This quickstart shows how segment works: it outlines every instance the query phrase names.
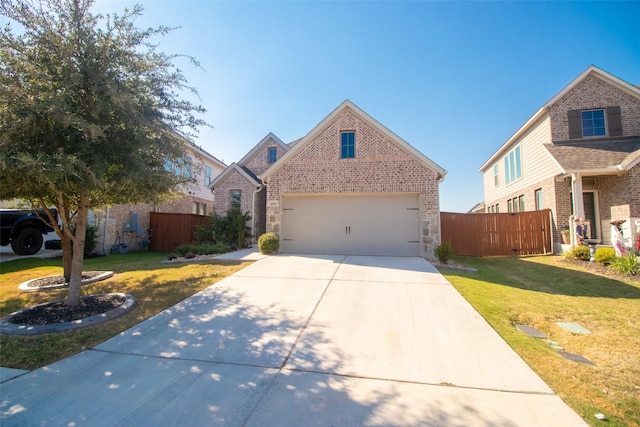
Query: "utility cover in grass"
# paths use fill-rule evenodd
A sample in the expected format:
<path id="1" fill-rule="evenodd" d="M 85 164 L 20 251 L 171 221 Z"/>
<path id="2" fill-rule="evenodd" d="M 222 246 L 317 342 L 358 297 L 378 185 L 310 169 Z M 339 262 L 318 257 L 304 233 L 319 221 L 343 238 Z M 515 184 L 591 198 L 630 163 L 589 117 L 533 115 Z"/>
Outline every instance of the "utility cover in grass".
<path id="1" fill-rule="evenodd" d="M 564 329 L 573 333 L 582 334 L 592 334 L 590 333 L 592 332 L 587 329 L 576 323 L 564 322 L 556 322 L 557 325 Z"/>
<path id="2" fill-rule="evenodd" d="M 533 337 L 537 338 L 541 338 L 543 339 L 548 338 L 548 336 L 542 332 L 530 326 L 526 325 L 515 325 L 516 328 L 522 332 L 523 332 Z"/>
<path id="3" fill-rule="evenodd" d="M 578 363 L 590 365 L 597 366 L 595 363 L 584 357 L 580 355 L 575 354 L 562 351 L 559 351 L 558 354 L 567 359 Z"/>

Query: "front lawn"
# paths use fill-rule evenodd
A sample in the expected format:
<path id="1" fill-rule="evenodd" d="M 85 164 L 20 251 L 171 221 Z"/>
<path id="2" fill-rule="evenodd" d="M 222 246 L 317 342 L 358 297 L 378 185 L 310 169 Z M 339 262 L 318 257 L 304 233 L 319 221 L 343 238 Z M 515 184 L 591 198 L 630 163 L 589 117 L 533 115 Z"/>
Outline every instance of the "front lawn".
<path id="1" fill-rule="evenodd" d="M 111 279 L 81 287 L 84 295 L 118 292 L 132 294 L 137 300 L 135 308 L 128 313 L 116 319 L 93 327 L 67 332 L 35 336 L 14 336 L 0 335 L 0 366 L 32 370 L 51 363 L 96 345 L 105 340 L 146 319 L 245 267 L 249 262 L 216 261 L 182 264 L 161 264 L 168 254 L 155 252 L 135 252 L 85 260 L 84 271 L 109 270 L 115 273 Z M 32 258 L 26 258 L 0 263 L 0 317 L 30 306 L 66 297 L 66 289 L 46 291 L 20 291 L 17 286 L 24 281 L 45 276 L 62 274 L 61 260 Z"/>
<path id="2" fill-rule="evenodd" d="M 592 426 L 640 426 L 640 280 L 607 277 L 590 271 L 584 265 L 564 262 L 559 255 L 517 258 L 455 258 L 457 262 L 478 269 L 477 273 L 445 269 L 440 270 L 454 286 L 553 390 Z M 544 340 L 533 338 L 517 330 L 515 324 L 529 325 L 544 333 L 568 352 L 581 355 L 594 362 L 597 366 L 579 364 L 563 358 Z M 590 335 L 574 334 L 559 327 L 555 322 L 576 322 L 591 331 Z M 600 421 L 595 418 L 596 413 L 606 414 L 608 421 Z"/>

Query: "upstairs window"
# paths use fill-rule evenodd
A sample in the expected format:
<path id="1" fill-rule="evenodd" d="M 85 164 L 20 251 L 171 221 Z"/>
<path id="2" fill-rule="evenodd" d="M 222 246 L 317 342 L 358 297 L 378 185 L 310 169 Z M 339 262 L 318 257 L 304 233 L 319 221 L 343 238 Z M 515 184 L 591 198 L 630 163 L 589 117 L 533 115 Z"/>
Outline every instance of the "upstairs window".
<path id="1" fill-rule="evenodd" d="M 494 187 L 498 187 L 499 185 L 499 169 L 497 164 L 493 166 L 494 180 Z"/>
<path id="2" fill-rule="evenodd" d="M 341 158 L 355 158 L 355 132 L 341 132 Z"/>
<path id="3" fill-rule="evenodd" d="M 506 184 L 510 184 L 510 183 L 522 178 L 521 154 L 521 150 L 519 146 L 513 150 L 508 153 L 504 158 L 505 176 L 505 180 Z"/>
<path id="4" fill-rule="evenodd" d="M 274 163 L 277 159 L 277 148 L 269 148 L 268 151 L 268 163 L 270 164 Z"/>
<path id="5" fill-rule="evenodd" d="M 623 135 L 622 127 L 621 112 L 620 106 L 609 106 L 605 108 L 586 110 L 568 110 L 568 123 L 569 139 L 574 139 L 605 136 L 614 137 Z"/>
<path id="6" fill-rule="evenodd" d="M 581 111 L 582 129 L 583 137 L 604 136 L 606 135 L 604 110 L 591 110 L 587 111 Z"/>
<path id="7" fill-rule="evenodd" d="M 205 166 L 205 186 L 208 186 L 211 182 L 212 169 L 211 166 Z"/>

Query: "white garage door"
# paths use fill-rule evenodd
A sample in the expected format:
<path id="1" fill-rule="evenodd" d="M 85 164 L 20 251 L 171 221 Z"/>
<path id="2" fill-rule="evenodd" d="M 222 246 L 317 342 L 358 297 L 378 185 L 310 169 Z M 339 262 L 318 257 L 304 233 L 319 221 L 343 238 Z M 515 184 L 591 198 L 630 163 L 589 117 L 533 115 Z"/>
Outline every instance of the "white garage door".
<path id="1" fill-rule="evenodd" d="M 420 241 L 419 214 L 419 198 L 417 194 L 410 195 L 378 196 L 283 196 L 283 214 L 281 238 L 281 250 L 285 253 L 367 255 L 406 256 L 419 256 Z"/>

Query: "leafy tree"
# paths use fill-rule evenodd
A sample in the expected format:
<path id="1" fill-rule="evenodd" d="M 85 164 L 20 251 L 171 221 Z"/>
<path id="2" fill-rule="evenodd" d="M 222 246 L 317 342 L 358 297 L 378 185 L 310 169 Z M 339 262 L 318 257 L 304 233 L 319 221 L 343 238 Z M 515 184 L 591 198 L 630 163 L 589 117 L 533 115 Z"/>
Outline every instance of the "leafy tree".
<path id="1" fill-rule="evenodd" d="M 173 63 L 179 56 L 159 52 L 154 41 L 172 31 L 166 27 L 139 29 L 133 23 L 143 12 L 139 5 L 118 15 L 93 14 L 90 10 L 94 0 L 0 0 L 0 12 L 11 20 L 0 32 L 0 195 L 0 199 L 23 198 L 40 208 L 55 206 L 61 215 L 62 227 L 56 231 L 62 240 L 65 275 L 69 282 L 68 305 L 77 305 L 80 300 L 80 288 L 88 211 L 92 208 L 121 203 L 157 202 L 178 186 L 190 182 L 190 178 L 178 176 L 165 169 L 166 161 L 184 162 L 189 137 L 205 122 L 197 117 L 205 109 L 183 99 L 182 93 L 196 93 Z"/>

